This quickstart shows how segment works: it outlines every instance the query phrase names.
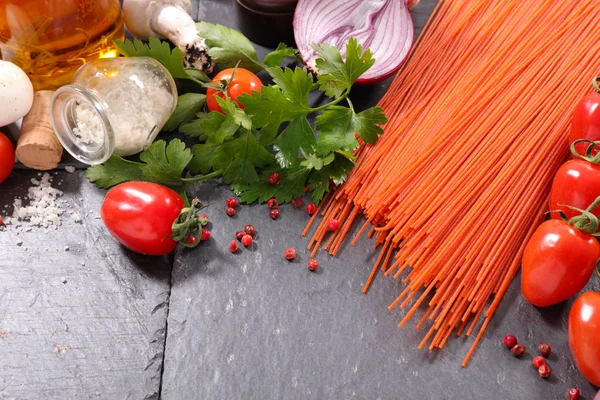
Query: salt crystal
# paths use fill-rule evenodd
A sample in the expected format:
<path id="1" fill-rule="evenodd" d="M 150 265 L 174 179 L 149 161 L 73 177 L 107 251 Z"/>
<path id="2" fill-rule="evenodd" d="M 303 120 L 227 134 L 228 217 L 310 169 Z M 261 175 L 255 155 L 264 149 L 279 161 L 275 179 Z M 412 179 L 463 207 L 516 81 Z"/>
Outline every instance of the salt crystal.
<path id="1" fill-rule="evenodd" d="M 69 166 L 65 166 L 65 170 L 69 173 L 74 173 L 76 170 L 76 168 L 72 166 L 68 165 Z"/>
<path id="2" fill-rule="evenodd" d="M 12 216 L 13 222 L 24 221 L 29 221 L 31 226 L 48 227 L 52 225 L 56 228 L 60 223 L 60 216 L 64 211 L 58 206 L 57 197 L 61 196 L 63 192 L 50 186 L 52 179 L 49 173 L 44 173 L 39 180 L 34 178 L 30 179 L 32 186 L 28 188 L 28 194 L 29 204 L 25 205 L 20 198 L 15 198 L 13 202 L 14 211 Z"/>
<path id="3" fill-rule="evenodd" d="M 81 222 L 82 220 L 81 216 L 79 214 L 75 213 L 71 215 L 71 220 L 75 222 Z"/>

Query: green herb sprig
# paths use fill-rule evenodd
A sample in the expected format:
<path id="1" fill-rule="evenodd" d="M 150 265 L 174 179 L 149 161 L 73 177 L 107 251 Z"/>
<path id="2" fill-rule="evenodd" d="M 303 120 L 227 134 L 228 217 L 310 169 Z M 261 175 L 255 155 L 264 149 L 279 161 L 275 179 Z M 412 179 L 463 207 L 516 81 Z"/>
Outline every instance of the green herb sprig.
<path id="1" fill-rule="evenodd" d="M 179 96 L 177 108 L 166 125 L 164 130 L 173 131 L 178 130 L 197 142 L 189 149 L 177 138 L 167 144 L 161 139 L 140 154 L 141 164 L 114 156 L 104 164 L 90 167 L 85 175 L 97 185 L 106 188 L 127 180 L 145 180 L 174 186 L 184 193 L 188 185 L 194 182 L 219 176 L 230 185 L 244 203 L 265 202 L 272 197 L 283 203 L 303 194 L 306 188 L 311 189 L 313 202 L 318 203 L 331 186 L 343 183 L 356 163 L 352 152 L 359 146 L 357 135 L 366 143 L 374 144 L 383 132 L 381 126 L 388 121 L 379 106 L 356 112 L 348 96 L 355 81 L 374 64 L 372 54 L 352 38 L 347 42 L 344 59 L 337 48 L 324 44 L 313 47 L 319 56 L 313 69 L 318 73 L 316 81 L 312 72 L 303 67 L 281 68 L 281 64 L 285 57 L 299 57 L 296 50 L 282 44 L 260 62 L 251 42 L 239 32 L 223 26 L 202 22 L 197 25 L 199 34 L 207 40 L 209 55 L 220 68 L 234 67 L 268 72 L 274 83 L 262 87 L 261 91 L 239 97 L 243 109 L 226 96 L 216 98 L 224 112 L 203 112 L 207 96 L 202 93 L 187 93 Z M 167 43 L 153 39 L 147 44 L 137 41 L 116 43 L 120 52 L 127 56 L 150 56 L 161 62 L 175 78 L 191 80 L 201 85 L 200 92 L 209 86 L 207 77 L 183 67 L 183 54 L 177 49 L 171 50 Z M 318 107 L 309 106 L 309 94 L 315 90 L 330 98 L 330 102 Z M 279 185 L 271 185 L 267 179 L 271 172 L 280 173 Z M 316 113 L 315 131 L 307 119 Z M 192 177 L 183 177 L 185 171 L 189 171 Z"/>

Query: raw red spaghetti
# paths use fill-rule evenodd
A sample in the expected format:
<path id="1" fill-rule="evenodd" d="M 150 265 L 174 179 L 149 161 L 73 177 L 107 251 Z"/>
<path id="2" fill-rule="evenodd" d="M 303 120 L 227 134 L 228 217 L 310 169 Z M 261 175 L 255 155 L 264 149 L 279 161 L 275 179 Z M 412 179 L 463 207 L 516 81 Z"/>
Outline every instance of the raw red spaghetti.
<path id="1" fill-rule="evenodd" d="M 357 166 L 346 181 L 320 207 L 321 221 L 308 245 L 314 254 L 321 247 L 335 255 L 360 214 L 367 218 L 352 243 L 366 231 L 382 249 L 363 291 L 368 289 L 379 269 L 386 275 L 404 279 L 405 289 L 389 306 L 412 307 L 398 326 L 403 326 L 425 301 L 429 307 L 416 326 L 430 325 L 420 346 L 442 347 L 453 333 L 470 335 L 480 326 L 475 340 L 463 363 L 467 364 L 508 286 L 518 270 L 524 245 L 543 218 L 553 174 L 568 155 L 568 127 L 573 107 L 590 86 L 589 81 L 600 72 L 600 14 L 592 0 L 574 2 L 547 0 L 455 2 L 441 0 L 407 61 L 380 103 L 389 119 L 383 136 L 375 146 L 366 145 L 357 150 Z M 342 221 L 342 227 L 334 233 L 327 230 L 327 223 L 332 217 Z"/>

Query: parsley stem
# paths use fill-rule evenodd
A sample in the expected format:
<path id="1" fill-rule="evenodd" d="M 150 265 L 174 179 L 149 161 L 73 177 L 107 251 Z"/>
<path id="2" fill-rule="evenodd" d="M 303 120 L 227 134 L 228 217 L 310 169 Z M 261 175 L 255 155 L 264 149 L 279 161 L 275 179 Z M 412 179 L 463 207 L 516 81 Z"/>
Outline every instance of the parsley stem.
<path id="1" fill-rule="evenodd" d="M 187 178 L 181 178 L 181 181 L 185 183 L 186 184 L 192 183 L 199 182 L 213 178 L 217 177 L 221 175 L 222 175 L 223 170 L 218 170 L 209 174 Z"/>
<path id="2" fill-rule="evenodd" d="M 348 97 L 350 90 L 346 90 L 341 96 L 334 100 L 328 103 L 318 107 L 314 108 L 310 108 L 310 113 L 312 113 L 323 110 L 342 101 Z"/>
<path id="3" fill-rule="evenodd" d="M 251 61 L 262 70 L 266 71 L 268 67 L 268 66 L 258 61 L 251 58 L 250 59 Z"/>
<path id="4" fill-rule="evenodd" d="M 355 113 L 355 111 L 352 103 L 350 99 L 351 98 L 346 98 L 347 104 L 348 102 L 349 108 L 353 111 L 351 112 Z"/>

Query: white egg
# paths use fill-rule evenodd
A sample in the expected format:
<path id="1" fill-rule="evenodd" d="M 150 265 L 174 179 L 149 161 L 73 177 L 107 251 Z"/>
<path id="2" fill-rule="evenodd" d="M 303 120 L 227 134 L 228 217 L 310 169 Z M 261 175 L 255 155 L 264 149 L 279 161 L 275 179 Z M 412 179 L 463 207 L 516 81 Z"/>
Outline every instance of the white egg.
<path id="1" fill-rule="evenodd" d="M 0 127 L 13 123 L 27 114 L 31 108 L 33 101 L 34 90 L 31 81 L 23 70 L 14 64 L 9 62 L 0 60 Z"/>

